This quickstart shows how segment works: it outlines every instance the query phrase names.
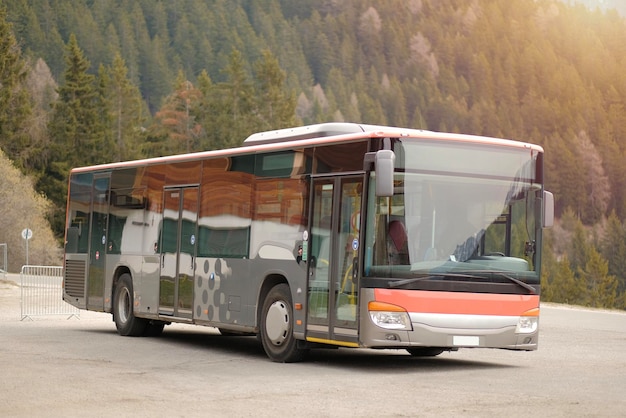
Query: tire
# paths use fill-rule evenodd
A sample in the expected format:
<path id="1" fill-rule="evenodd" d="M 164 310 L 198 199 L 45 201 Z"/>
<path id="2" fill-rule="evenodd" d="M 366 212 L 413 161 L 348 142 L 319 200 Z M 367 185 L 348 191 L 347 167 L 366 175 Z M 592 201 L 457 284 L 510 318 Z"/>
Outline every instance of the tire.
<path id="1" fill-rule="evenodd" d="M 446 349 L 435 347 L 415 347 L 413 348 L 408 348 L 406 349 L 412 356 L 417 357 L 434 357 L 442 353 Z"/>
<path id="2" fill-rule="evenodd" d="M 261 342 L 265 352 L 272 361 L 286 363 L 302 361 L 308 350 L 304 349 L 298 347 L 298 343 L 293 334 L 293 308 L 290 290 L 287 284 L 278 284 L 271 289 L 265 299 L 262 307 L 259 330 Z"/>
<path id="3" fill-rule="evenodd" d="M 133 303 L 134 299 L 133 294 L 132 281 L 131 277 L 128 273 L 124 273 L 120 277 L 115 289 L 113 304 L 114 319 L 118 334 L 125 336 L 143 336 L 148 325 L 148 320 L 135 317 L 133 311 Z"/>

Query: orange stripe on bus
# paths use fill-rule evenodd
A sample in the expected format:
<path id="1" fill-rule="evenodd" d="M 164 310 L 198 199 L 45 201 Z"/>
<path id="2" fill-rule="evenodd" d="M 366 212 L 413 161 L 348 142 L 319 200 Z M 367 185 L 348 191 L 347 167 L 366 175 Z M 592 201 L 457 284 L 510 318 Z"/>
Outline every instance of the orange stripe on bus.
<path id="1" fill-rule="evenodd" d="M 539 295 L 533 295 L 484 294 L 456 292 L 426 291 L 389 289 L 374 289 L 375 301 L 389 303 L 403 307 L 409 312 L 455 314 L 495 315 L 510 316 L 518 316 L 528 311 L 539 307 Z"/>

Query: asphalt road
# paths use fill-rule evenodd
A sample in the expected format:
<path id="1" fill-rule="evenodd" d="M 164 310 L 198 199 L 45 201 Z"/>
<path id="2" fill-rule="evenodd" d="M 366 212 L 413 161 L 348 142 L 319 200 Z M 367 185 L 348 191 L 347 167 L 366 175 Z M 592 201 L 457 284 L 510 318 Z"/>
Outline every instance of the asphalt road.
<path id="1" fill-rule="evenodd" d="M 81 311 L 79 319 L 54 316 L 20 320 L 20 287 L 6 281 L 0 281 L 0 417 L 101 417 L 122 416 L 145 417 L 413 417 L 493 417 L 619 417 L 626 416 L 626 313 L 578 309 L 555 305 L 542 305 L 540 348 L 537 352 L 467 349 L 429 359 L 413 358 L 402 351 L 383 351 L 342 349 L 315 351 L 307 362 L 295 364 L 277 364 L 269 361 L 254 337 L 223 337 L 213 328 L 170 325 L 161 338 L 134 338 L 117 336 L 110 315 Z"/>

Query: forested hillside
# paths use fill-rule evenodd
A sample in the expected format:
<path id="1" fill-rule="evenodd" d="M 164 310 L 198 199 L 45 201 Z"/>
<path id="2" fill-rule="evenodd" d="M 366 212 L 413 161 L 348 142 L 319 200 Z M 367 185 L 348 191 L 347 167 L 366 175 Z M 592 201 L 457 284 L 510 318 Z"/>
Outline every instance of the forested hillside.
<path id="1" fill-rule="evenodd" d="M 562 0 L 571 4 L 580 3 L 585 5 L 592 10 L 598 8 L 605 11 L 612 9 L 617 10 L 622 16 L 626 16 L 626 3 L 622 0 Z"/>
<path id="2" fill-rule="evenodd" d="M 62 208 L 65 177 L 70 166 L 236 145 L 254 131 L 326 121 L 351 121 L 505 137 L 541 144 L 546 149 L 547 187 L 555 193 L 559 225 L 552 233 L 552 244 L 547 257 L 544 293 L 548 298 L 595 306 L 626 306 L 626 164 L 626 20 L 614 10 L 590 9 L 579 3 L 548 0 L 300 0 L 170 0 L 107 1 L 73 0 L 0 0 L 21 54 L 16 61 L 24 63 L 7 112 L 13 112 L 10 124 L 0 125 L 0 145 L 17 166 L 36 178 L 37 188 Z M 52 224 L 58 232 L 63 220 L 58 213 Z"/>

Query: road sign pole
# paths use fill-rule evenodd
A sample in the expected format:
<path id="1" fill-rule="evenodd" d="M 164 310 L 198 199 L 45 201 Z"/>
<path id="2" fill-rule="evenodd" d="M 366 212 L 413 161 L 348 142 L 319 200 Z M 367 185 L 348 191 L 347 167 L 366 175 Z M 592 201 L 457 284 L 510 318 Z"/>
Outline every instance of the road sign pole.
<path id="1" fill-rule="evenodd" d="M 22 237 L 26 242 L 26 265 L 30 264 L 29 263 L 29 246 L 28 242 L 32 237 L 33 234 L 31 229 L 27 228 L 26 228 L 21 232 Z"/>

